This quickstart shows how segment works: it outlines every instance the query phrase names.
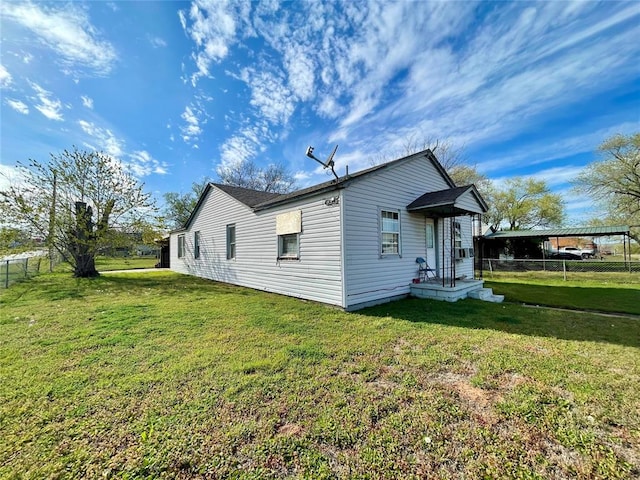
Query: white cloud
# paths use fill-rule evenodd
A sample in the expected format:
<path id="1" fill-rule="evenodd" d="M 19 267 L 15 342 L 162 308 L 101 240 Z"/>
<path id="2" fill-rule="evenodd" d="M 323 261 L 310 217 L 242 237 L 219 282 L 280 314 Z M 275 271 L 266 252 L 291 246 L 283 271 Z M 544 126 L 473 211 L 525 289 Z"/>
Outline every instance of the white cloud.
<path id="1" fill-rule="evenodd" d="M 315 66 L 311 56 L 299 45 L 293 45 L 284 51 L 284 62 L 288 77 L 288 83 L 292 91 L 300 101 L 310 101 L 314 96 Z"/>
<path id="2" fill-rule="evenodd" d="M 258 145 L 247 135 L 243 134 L 239 134 L 228 139 L 221 147 L 221 160 L 220 169 L 237 163 L 241 163 L 254 157 L 258 150 Z"/>
<path id="3" fill-rule="evenodd" d="M 34 106 L 39 111 L 46 117 L 51 120 L 62 121 L 63 117 L 61 110 L 62 108 L 62 104 L 60 100 L 51 96 L 54 95 L 34 82 L 30 82 L 32 89 L 36 92 L 36 96 L 34 100 L 40 102 Z"/>
<path id="4" fill-rule="evenodd" d="M 250 104 L 259 110 L 261 117 L 276 125 L 286 125 L 295 108 L 295 97 L 283 81 L 283 76 L 277 73 L 267 71 L 265 67 L 258 70 L 252 68 L 248 68 L 243 71 L 242 76 L 251 89 L 251 95 Z"/>
<path id="5" fill-rule="evenodd" d="M 235 41 L 236 33 L 236 14 L 244 9 L 241 2 L 232 2 L 228 0 L 217 0 L 213 1 L 197 0 L 190 5 L 188 20 L 184 11 L 179 11 L 179 17 L 182 26 L 196 44 L 196 51 L 192 54 L 197 67 L 197 72 L 192 75 L 191 80 L 194 87 L 200 77 L 209 77 L 211 64 L 219 62 L 229 54 L 229 46 Z"/>
<path id="6" fill-rule="evenodd" d="M 0 88 L 7 88 L 12 82 L 12 77 L 11 75 L 1 63 L 0 66 Z"/>
<path id="7" fill-rule="evenodd" d="M 142 177 L 147 176 L 153 173 L 163 175 L 168 173 L 167 169 L 167 165 L 160 162 L 153 158 L 150 153 L 144 150 L 135 151 L 128 155 L 129 161 L 125 164 L 125 168 L 137 177 Z"/>
<path id="8" fill-rule="evenodd" d="M 618 85 L 636 77 L 640 57 L 634 25 L 640 16 L 640 4 L 633 2 L 620 4 L 587 2 L 502 3 L 491 9 L 481 9 L 476 2 L 299 2 L 284 9 L 278 2 L 253 3 L 197 0 L 178 14 L 183 28 L 194 43 L 192 81 L 195 86 L 199 78 L 213 76 L 213 64 L 222 63 L 226 75 L 247 85 L 252 112 L 238 107 L 226 123 L 231 135 L 221 148 L 222 161 L 255 157 L 268 142 L 287 136 L 293 118 L 309 126 L 314 120 L 309 115 L 321 116 L 332 131 L 324 133 L 327 139 L 348 140 L 345 157 L 357 151 L 349 164 L 367 166 L 371 155 L 384 154 L 401 146 L 402 138 L 425 135 L 431 138 L 447 138 L 458 144 L 476 145 L 508 140 L 527 128 L 534 128 L 566 105 L 614 89 Z M 559 158 L 562 148 L 540 148 L 539 159 L 529 152 L 517 152 L 516 157 L 534 162 Z M 266 131 L 255 130 L 256 140 L 243 133 L 247 114 L 253 121 L 267 123 Z M 504 157 L 478 166 L 486 172 L 508 167 Z M 556 139 L 571 151 L 592 148 L 593 142 L 587 147 Z M 200 123 L 186 123 L 200 129 Z"/>
<path id="9" fill-rule="evenodd" d="M 123 150 L 124 142 L 116 137 L 110 129 L 102 128 L 97 126 L 93 123 L 81 119 L 78 123 L 82 130 L 98 142 L 97 149 L 104 151 L 108 155 L 117 159 L 121 158 L 124 152 Z"/>
<path id="10" fill-rule="evenodd" d="M 193 142 L 197 140 L 202 132 L 202 128 L 200 126 L 200 120 L 199 116 L 201 113 L 199 109 L 192 104 L 185 107 L 185 111 L 181 114 L 181 118 L 187 123 L 180 127 L 183 140 L 187 143 Z"/>
<path id="11" fill-rule="evenodd" d="M 9 2 L 3 2 L 2 15 L 29 30 L 47 46 L 53 50 L 60 56 L 60 60 L 70 73 L 73 68 L 82 67 L 90 70 L 99 75 L 105 75 L 110 72 L 117 58 L 116 52 L 112 44 L 99 38 L 99 32 L 91 23 L 84 8 L 71 4 L 66 4 L 62 7 L 46 6 L 42 4 Z"/>
<path id="12" fill-rule="evenodd" d="M 90 148 L 102 151 L 121 165 L 127 171 L 138 178 L 154 174 L 158 174 L 163 175 L 168 173 L 168 167 L 166 163 L 158 161 L 147 150 L 135 150 L 127 153 L 125 141 L 117 137 L 110 129 L 100 127 L 91 122 L 81 120 L 77 122 L 81 128 L 97 144 L 85 143 Z"/>
<path id="13" fill-rule="evenodd" d="M 485 173 L 499 172 L 513 166 L 517 166 L 526 161 L 530 165 L 535 165 L 559 161 L 560 159 L 583 153 L 592 153 L 603 140 L 617 134 L 630 134 L 637 130 L 637 123 L 627 122 L 599 129 L 585 134 L 569 135 L 557 141 L 553 141 L 543 138 L 536 144 L 527 146 L 521 150 L 517 150 L 506 156 L 499 155 L 490 160 L 478 164 L 479 170 Z"/>
<path id="14" fill-rule="evenodd" d="M 163 38 L 159 37 L 155 37 L 149 36 L 149 41 L 154 48 L 163 48 L 167 47 L 167 43 Z"/>
<path id="15" fill-rule="evenodd" d="M 83 106 L 89 109 L 93 109 L 93 99 L 87 96 L 83 95 L 82 94 L 81 98 Z"/>
<path id="16" fill-rule="evenodd" d="M 12 108 L 18 112 L 25 115 L 29 113 L 29 109 L 27 105 L 23 102 L 19 100 L 15 100 L 6 98 L 6 103 Z"/>

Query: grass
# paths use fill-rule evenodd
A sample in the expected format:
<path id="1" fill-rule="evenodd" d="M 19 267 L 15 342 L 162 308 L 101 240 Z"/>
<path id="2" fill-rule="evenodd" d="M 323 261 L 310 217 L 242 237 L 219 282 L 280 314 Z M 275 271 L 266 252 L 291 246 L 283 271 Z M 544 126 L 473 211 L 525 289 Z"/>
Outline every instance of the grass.
<path id="1" fill-rule="evenodd" d="M 152 256 L 130 257 L 112 257 L 96 256 L 96 269 L 101 272 L 107 271 L 154 268 L 159 259 Z"/>
<path id="2" fill-rule="evenodd" d="M 565 281 L 547 272 L 495 272 L 487 277 L 486 287 L 493 288 L 495 293 L 504 294 L 506 301 L 558 307 L 640 315 L 640 275 L 595 272 L 585 273 L 578 277 L 574 273 L 574 279 Z"/>
<path id="3" fill-rule="evenodd" d="M 49 260 L 47 258 L 31 257 L 32 258 L 0 262 L 0 289 L 10 286 L 15 282 L 22 281 L 30 277 L 48 269 Z"/>
<path id="4" fill-rule="evenodd" d="M 64 274 L 42 275 L 0 293 L 0 478 L 349 478 L 629 478 L 640 475 L 640 323 L 635 319 L 525 308 L 514 304 L 493 304 L 467 300 L 453 304 L 410 299 L 349 314 L 323 305 L 165 272 L 131 273 L 79 280 Z"/>

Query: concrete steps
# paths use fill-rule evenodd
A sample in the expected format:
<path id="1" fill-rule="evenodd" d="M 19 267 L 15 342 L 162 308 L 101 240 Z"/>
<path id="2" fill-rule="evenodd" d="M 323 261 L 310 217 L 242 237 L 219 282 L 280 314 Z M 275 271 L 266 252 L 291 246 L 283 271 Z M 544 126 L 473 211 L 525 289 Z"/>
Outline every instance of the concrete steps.
<path id="1" fill-rule="evenodd" d="M 468 292 L 468 297 L 470 298 L 496 303 L 501 303 L 504 299 L 504 295 L 498 295 L 494 294 L 491 288 L 480 288 L 475 290 Z"/>

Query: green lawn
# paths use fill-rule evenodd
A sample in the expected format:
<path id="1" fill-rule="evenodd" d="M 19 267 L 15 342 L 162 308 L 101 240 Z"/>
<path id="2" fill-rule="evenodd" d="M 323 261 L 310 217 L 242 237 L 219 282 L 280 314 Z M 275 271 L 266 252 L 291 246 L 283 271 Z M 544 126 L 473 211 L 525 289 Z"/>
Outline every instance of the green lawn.
<path id="1" fill-rule="evenodd" d="M 137 257 L 138 256 L 130 257 L 112 257 L 96 256 L 96 269 L 101 272 L 107 271 L 154 268 L 158 260 L 158 259 L 153 256 Z"/>
<path id="2" fill-rule="evenodd" d="M 582 278 L 567 281 L 548 275 L 543 272 L 525 272 L 521 273 L 505 272 L 486 277 L 485 287 L 493 288 L 494 292 L 505 295 L 505 301 L 577 309 L 634 314 L 640 316 L 640 275 L 592 272 L 583 274 Z"/>
<path id="3" fill-rule="evenodd" d="M 635 319 L 525 308 L 515 304 L 494 304 L 468 300 L 453 304 L 411 299 L 348 314 L 326 306 L 166 272 L 129 273 L 77 280 L 63 273 L 43 275 L 0 292 L 0 478 L 374 478 L 580 478 L 631 478 L 640 476 L 640 322 Z"/>

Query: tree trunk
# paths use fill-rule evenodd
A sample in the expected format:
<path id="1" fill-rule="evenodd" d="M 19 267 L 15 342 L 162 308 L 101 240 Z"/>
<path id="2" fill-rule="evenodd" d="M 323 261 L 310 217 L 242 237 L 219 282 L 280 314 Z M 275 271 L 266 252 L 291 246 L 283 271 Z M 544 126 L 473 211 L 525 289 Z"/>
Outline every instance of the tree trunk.
<path id="1" fill-rule="evenodd" d="M 76 228 L 74 237 L 74 244 L 72 248 L 72 252 L 75 262 L 74 276 L 83 278 L 99 276 L 99 274 L 95 267 L 95 253 L 92 247 L 93 241 L 93 236 L 92 209 L 83 202 L 76 202 L 75 206 L 76 214 Z"/>

